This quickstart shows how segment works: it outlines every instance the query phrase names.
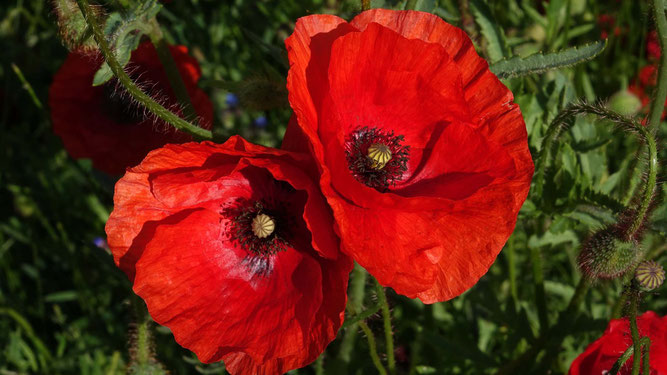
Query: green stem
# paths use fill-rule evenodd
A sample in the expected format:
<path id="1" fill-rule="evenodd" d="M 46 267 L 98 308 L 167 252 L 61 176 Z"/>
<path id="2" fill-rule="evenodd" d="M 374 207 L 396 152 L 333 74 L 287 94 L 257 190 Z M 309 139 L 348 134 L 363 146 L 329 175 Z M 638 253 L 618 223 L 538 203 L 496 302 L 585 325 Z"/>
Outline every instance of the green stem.
<path id="1" fill-rule="evenodd" d="M 407 0 L 406 4 L 404 8 L 406 10 L 414 10 L 416 6 L 416 0 Z"/>
<path id="2" fill-rule="evenodd" d="M 361 5 L 362 11 L 370 10 L 371 8 L 371 0 L 361 0 Z"/>
<path id="3" fill-rule="evenodd" d="M 542 196 L 547 156 L 555 141 L 562 132 L 568 129 L 574 124 L 573 117 L 584 114 L 592 114 L 604 119 L 610 120 L 631 135 L 639 134 L 642 140 L 648 146 L 647 176 L 643 194 L 634 219 L 626 234 L 629 239 L 633 237 L 644 221 L 649 209 L 657 183 L 658 160 L 657 155 L 657 148 L 654 135 L 649 129 L 626 117 L 605 108 L 585 103 L 577 103 L 569 105 L 558 114 L 549 127 L 543 141 L 536 165 L 534 181 L 536 181 L 535 196 Z"/>
<path id="4" fill-rule="evenodd" d="M 138 102 L 162 120 L 169 123 L 177 129 L 188 133 L 200 139 L 212 139 L 212 133 L 186 121 L 162 106 L 141 90 L 130 78 L 123 69 L 111 51 L 96 18 L 89 5 L 88 0 L 76 0 L 88 24 L 92 29 L 96 41 L 105 60 L 116 77 L 132 97 Z"/>
<path id="5" fill-rule="evenodd" d="M 637 323 L 637 313 L 639 301 L 640 296 L 638 291 L 634 288 L 633 288 L 628 292 L 631 293 L 630 298 L 630 310 L 629 312 L 630 328 L 633 344 L 633 348 L 635 355 L 633 356 L 632 371 L 631 375 L 639 375 L 641 356 L 640 338 Z"/>
<path id="6" fill-rule="evenodd" d="M 134 350 L 134 362 L 141 368 L 149 365 L 151 360 L 151 349 L 152 343 L 150 327 L 151 321 L 143 301 L 135 295 L 133 295 L 131 301 L 134 311 L 136 322 L 136 338 Z"/>
<path id="7" fill-rule="evenodd" d="M 394 352 L 393 333 L 391 323 L 391 316 L 383 286 L 375 279 L 376 287 L 378 298 L 378 303 L 381 307 L 382 314 L 383 318 L 386 347 L 387 356 L 389 372 L 392 374 L 396 374 L 396 366 Z"/>
<path id="8" fill-rule="evenodd" d="M 507 255 L 508 265 L 508 271 L 510 286 L 511 294 L 514 302 L 515 310 L 518 305 L 518 291 L 516 283 L 516 259 L 514 241 L 514 236 L 511 236 L 508 241 L 507 246 L 507 251 L 504 253 Z"/>
<path id="9" fill-rule="evenodd" d="M 363 313 L 358 313 L 362 308 L 365 292 L 366 279 L 368 274 L 362 267 L 355 263 L 350 280 L 350 297 L 347 305 L 348 315 L 354 316 L 345 321 L 342 328 L 349 328 L 345 331 L 338 354 L 339 359 L 346 363 L 350 362 L 355 340 L 357 333 L 357 327 L 355 324 L 364 319 L 360 318 L 368 310 Z M 377 308 L 376 313 L 379 309 L 379 305 L 376 305 Z"/>
<path id="10" fill-rule="evenodd" d="M 621 356 L 614 364 L 612 367 L 609 371 L 608 375 L 617 375 L 620 370 L 622 367 L 633 354 L 634 352 L 634 346 L 629 346 Z"/>
<path id="11" fill-rule="evenodd" d="M 661 56 L 658 69 L 657 85 L 651 105 L 649 115 L 648 127 L 651 129 L 657 129 L 661 121 L 661 116 L 664 110 L 664 105 L 667 98 L 667 20 L 665 16 L 665 0 L 653 0 L 653 7 L 656 29 L 661 50 Z"/>
<path id="12" fill-rule="evenodd" d="M 644 221 L 653 198 L 657 183 L 658 159 L 656 142 L 652 132 L 643 126 L 635 124 L 635 128 L 642 136 L 648 147 L 648 174 L 644 190 L 639 209 L 629 230 L 628 231 L 628 237 L 632 238 L 636 232 L 641 226 Z"/>
<path id="13" fill-rule="evenodd" d="M 642 345 L 643 355 L 643 368 L 642 375 L 650 375 L 650 354 L 649 356 L 650 350 L 651 342 L 649 337 L 645 336 L 640 341 Z"/>
<path id="14" fill-rule="evenodd" d="M 536 302 L 538 310 L 538 316 L 540 324 L 540 332 L 543 334 L 549 329 L 544 281 L 542 255 L 539 248 L 530 247 L 530 252 L 532 267 L 534 281 Z"/>
<path id="15" fill-rule="evenodd" d="M 344 329 L 349 327 L 359 322 L 360 321 L 365 320 L 371 316 L 377 313 L 381 308 L 379 304 L 377 304 L 351 317 L 346 319 L 341 328 Z"/>
<path id="16" fill-rule="evenodd" d="M 41 110 L 43 106 L 41 102 L 37 96 L 31 85 L 27 80 L 18 66 L 13 63 L 11 65 L 12 69 L 22 84 L 24 89 L 25 89 L 36 107 Z"/>
<path id="17" fill-rule="evenodd" d="M 151 22 L 152 26 L 149 36 L 156 50 L 172 89 L 183 110 L 184 115 L 186 120 L 196 123 L 198 116 L 193 105 L 186 86 L 175 62 L 163 33 L 157 20 L 154 17 Z"/>
<path id="18" fill-rule="evenodd" d="M 358 323 L 361 328 L 366 336 L 368 341 L 369 349 L 372 361 L 380 374 L 383 375 L 387 375 L 387 371 L 382 364 L 379 357 L 377 353 L 377 347 L 374 335 L 368 326 L 365 322 L 362 321 Z"/>

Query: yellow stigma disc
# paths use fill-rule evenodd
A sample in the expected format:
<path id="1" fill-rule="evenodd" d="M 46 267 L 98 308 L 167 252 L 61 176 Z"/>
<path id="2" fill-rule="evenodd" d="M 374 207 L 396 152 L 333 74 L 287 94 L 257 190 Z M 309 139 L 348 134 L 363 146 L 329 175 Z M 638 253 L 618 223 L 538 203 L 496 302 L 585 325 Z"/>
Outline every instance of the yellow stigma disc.
<path id="1" fill-rule="evenodd" d="M 390 149 L 387 145 L 380 143 L 374 143 L 368 148 L 368 152 L 367 154 L 370 159 L 372 163 L 372 167 L 376 169 L 381 169 L 391 160 L 392 154 Z"/>
<path id="2" fill-rule="evenodd" d="M 275 223 L 272 218 L 267 215 L 263 214 L 258 214 L 253 220 L 251 225 L 253 233 L 259 238 L 265 238 L 272 234 L 275 228 Z"/>

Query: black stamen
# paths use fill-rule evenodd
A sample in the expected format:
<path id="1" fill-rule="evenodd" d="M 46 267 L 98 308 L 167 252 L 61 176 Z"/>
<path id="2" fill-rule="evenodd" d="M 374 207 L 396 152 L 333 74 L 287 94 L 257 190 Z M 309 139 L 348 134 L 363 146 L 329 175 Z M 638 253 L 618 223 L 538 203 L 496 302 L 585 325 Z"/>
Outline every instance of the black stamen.
<path id="1" fill-rule="evenodd" d="M 377 128 L 361 127 L 352 132 L 346 139 L 345 150 L 349 169 L 354 177 L 359 181 L 381 192 L 387 191 L 389 187 L 394 185 L 403 178 L 403 174 L 407 171 L 407 164 L 409 157 L 409 146 L 403 146 L 404 137 L 400 135 L 395 136 L 393 131 L 387 132 Z M 368 149 L 374 144 L 382 144 L 387 146 L 391 152 L 391 158 L 382 168 L 378 168 L 378 163 L 368 156 Z"/>

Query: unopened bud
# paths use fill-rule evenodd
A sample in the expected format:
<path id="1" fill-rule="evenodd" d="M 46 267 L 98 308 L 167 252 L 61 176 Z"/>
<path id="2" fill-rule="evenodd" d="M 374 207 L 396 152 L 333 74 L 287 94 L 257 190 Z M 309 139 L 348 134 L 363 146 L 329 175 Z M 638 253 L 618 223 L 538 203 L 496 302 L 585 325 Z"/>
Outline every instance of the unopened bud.
<path id="1" fill-rule="evenodd" d="M 611 96 L 608 103 L 608 107 L 612 110 L 624 116 L 632 116 L 636 115 L 640 111 L 642 107 L 642 103 L 639 97 L 633 93 L 627 90 L 622 90 L 617 92 Z"/>
<path id="2" fill-rule="evenodd" d="M 70 50 L 76 50 L 89 52 L 97 48 L 91 31 L 88 27 L 87 23 L 76 1 L 72 0 L 53 0 L 53 7 L 57 17 L 57 23 L 60 36 L 65 46 Z M 99 8 L 93 5 L 92 9 L 96 16 L 99 12 Z"/>
<path id="3" fill-rule="evenodd" d="M 637 268 L 635 272 L 635 277 L 640 286 L 644 289 L 648 291 L 656 289 L 660 287 L 663 283 L 665 279 L 665 272 L 662 266 L 655 261 L 649 260 L 641 263 Z"/>
<path id="4" fill-rule="evenodd" d="M 595 279 L 613 279 L 622 275 L 634 265 L 637 259 L 638 249 L 638 243 L 632 240 L 628 241 L 622 239 L 622 231 L 615 225 L 603 229 L 596 232 L 583 243 L 581 251 L 578 258 L 578 264 L 583 273 L 589 277 Z"/>

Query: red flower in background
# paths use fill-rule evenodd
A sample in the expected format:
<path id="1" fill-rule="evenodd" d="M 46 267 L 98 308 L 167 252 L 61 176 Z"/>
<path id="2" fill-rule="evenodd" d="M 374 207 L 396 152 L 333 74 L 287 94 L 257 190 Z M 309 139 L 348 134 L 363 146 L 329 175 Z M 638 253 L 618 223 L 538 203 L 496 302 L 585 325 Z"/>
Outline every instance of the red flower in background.
<path id="1" fill-rule="evenodd" d="M 338 251 L 339 243 L 333 231 L 333 219 L 316 183 L 306 172 L 310 159 L 304 156 L 251 144 L 236 135 L 222 145 L 212 143 L 169 145 L 149 153 L 140 165 L 129 169 L 116 185 L 113 211 L 106 226 L 108 241 L 116 263 L 132 280 L 134 291 L 146 301 L 150 313 L 155 321 L 170 328 L 179 344 L 195 352 L 202 362 L 225 361 L 226 369 L 233 374 L 274 374 L 304 366 L 314 360 L 335 337 L 344 317 L 348 275 L 353 262 Z"/>
<path id="2" fill-rule="evenodd" d="M 629 85 L 628 90 L 639 97 L 643 106 L 642 113 L 647 114 L 649 110 L 649 105 L 651 100 L 650 95 L 657 83 L 657 68 L 653 65 L 647 65 L 642 68 L 639 73 L 637 78 Z M 663 110 L 661 117 L 661 119 L 664 119 L 667 113 Z M 667 106 L 667 100 L 664 105 Z"/>
<path id="3" fill-rule="evenodd" d="M 658 60 L 661 56 L 661 51 L 658 39 L 657 33 L 654 29 L 647 34 L 646 50 L 649 60 Z"/>
<path id="4" fill-rule="evenodd" d="M 319 166 L 321 188 L 333 210 L 343 249 L 385 285 L 410 298 L 417 297 L 427 303 L 450 299 L 468 289 L 487 271 L 513 230 L 519 210 L 527 195 L 533 171 L 524 121 L 510 91 L 489 71 L 487 63 L 477 55 L 470 40 L 464 32 L 429 13 L 376 9 L 361 13 L 349 23 L 332 15 L 315 15 L 299 19 L 294 32 L 286 41 L 291 66 L 288 77 L 289 99 L 295 114 L 283 141 L 283 148 L 311 152 Z"/>
<path id="5" fill-rule="evenodd" d="M 569 371 L 569 375 L 580 375 L 603 374 L 608 372 L 619 358 L 632 343 L 628 318 L 612 320 L 602 336 L 587 347 L 585 351 L 574 360 Z M 638 317 L 638 327 L 640 336 L 648 336 L 651 341 L 649 361 L 652 375 L 667 375 L 667 317 L 660 317 L 651 310 Z M 633 358 L 631 357 L 620 370 L 619 375 L 629 375 L 631 371 Z"/>
<path id="6" fill-rule="evenodd" d="M 74 158 L 90 158 L 96 168 L 110 174 L 122 174 L 126 167 L 137 165 L 150 151 L 169 143 L 182 143 L 192 140 L 189 135 L 175 130 L 168 124 L 144 116 L 144 109 L 130 99 L 117 85 L 115 79 L 98 87 L 92 86 L 94 75 L 103 62 L 99 55 L 71 52 L 56 75 L 49 91 L 49 103 L 54 132 L 60 136 L 69 154 Z M 132 76 L 144 87 L 167 107 L 175 107 L 177 103 L 154 47 L 150 42 L 144 42 L 132 54 L 128 68 Z M 201 119 L 201 125 L 210 128 L 213 114 L 212 105 L 205 93 L 197 87 L 201 72 L 197 61 L 188 54 L 185 46 L 171 46 L 170 50 L 185 84 L 194 106 Z"/>

